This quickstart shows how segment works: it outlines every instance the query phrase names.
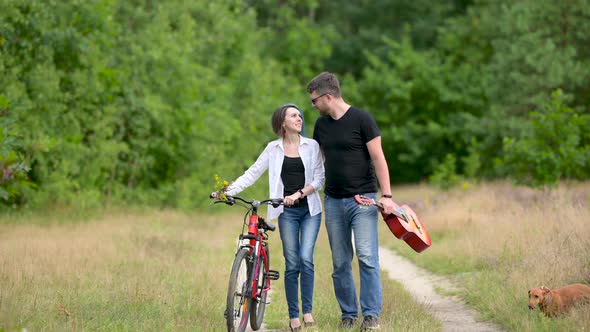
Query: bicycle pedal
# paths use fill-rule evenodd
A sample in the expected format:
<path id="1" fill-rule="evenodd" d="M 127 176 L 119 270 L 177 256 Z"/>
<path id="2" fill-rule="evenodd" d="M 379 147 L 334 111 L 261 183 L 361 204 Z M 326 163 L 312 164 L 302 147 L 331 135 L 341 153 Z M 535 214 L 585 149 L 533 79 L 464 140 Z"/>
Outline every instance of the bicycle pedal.
<path id="1" fill-rule="evenodd" d="M 279 272 L 280 271 L 273 270 L 269 270 L 267 274 L 266 275 L 268 279 L 273 280 L 278 280 L 280 275 Z"/>

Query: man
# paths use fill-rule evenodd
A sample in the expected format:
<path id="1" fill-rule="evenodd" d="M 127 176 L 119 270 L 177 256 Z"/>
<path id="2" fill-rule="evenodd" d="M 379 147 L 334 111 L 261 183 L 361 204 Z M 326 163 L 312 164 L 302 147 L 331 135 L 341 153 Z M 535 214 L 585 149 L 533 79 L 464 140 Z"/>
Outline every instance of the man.
<path id="1" fill-rule="evenodd" d="M 325 221 L 332 254 L 334 291 L 342 312 L 341 328 L 353 328 L 358 315 L 356 291 L 352 273 L 353 246 L 352 241 L 354 233 L 354 246 L 359 263 L 360 277 L 360 305 L 364 319 L 361 326 L 361 331 L 379 329 L 379 317 L 382 306 L 382 290 L 378 251 L 378 212 L 376 208 L 368 208 L 357 205 L 352 197 L 359 193 L 377 200 L 377 180 L 382 192 L 379 202 L 383 204 L 385 214 L 390 212 L 398 206 L 392 201 L 388 168 L 381 144 L 380 132 L 373 117 L 367 112 L 346 103 L 341 96 L 340 85 L 336 76 L 332 73 L 324 72 L 312 79 L 307 88 L 313 106 L 322 116 L 316 121 L 313 138 L 319 143 L 325 158 L 326 185 L 325 190 Z"/>

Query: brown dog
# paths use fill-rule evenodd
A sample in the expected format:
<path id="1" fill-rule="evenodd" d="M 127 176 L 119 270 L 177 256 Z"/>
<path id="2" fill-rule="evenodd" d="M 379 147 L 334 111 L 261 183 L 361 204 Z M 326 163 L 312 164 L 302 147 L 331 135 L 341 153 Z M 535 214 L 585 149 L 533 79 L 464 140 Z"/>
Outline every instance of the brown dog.
<path id="1" fill-rule="evenodd" d="M 579 284 L 573 284 L 558 289 L 552 290 L 546 287 L 534 288 L 528 291 L 529 297 L 529 309 L 532 310 L 538 305 L 542 313 L 550 317 L 554 317 L 568 311 L 571 306 L 577 303 L 590 303 L 590 286 Z"/>

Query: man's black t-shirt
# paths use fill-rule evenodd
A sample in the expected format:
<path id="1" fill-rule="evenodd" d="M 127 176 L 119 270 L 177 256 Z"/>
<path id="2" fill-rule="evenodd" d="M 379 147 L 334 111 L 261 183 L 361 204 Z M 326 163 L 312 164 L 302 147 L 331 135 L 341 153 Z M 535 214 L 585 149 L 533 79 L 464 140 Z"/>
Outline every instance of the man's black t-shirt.
<path id="1" fill-rule="evenodd" d="M 373 117 L 367 112 L 355 107 L 350 107 L 346 113 L 337 121 L 328 116 L 322 116 L 316 121 L 313 138 L 319 143 L 325 154 L 325 162 L 326 182 L 325 193 L 332 197 L 339 198 L 351 197 L 357 194 L 377 192 L 377 185 L 374 167 L 367 148 L 366 143 L 381 134 Z"/>

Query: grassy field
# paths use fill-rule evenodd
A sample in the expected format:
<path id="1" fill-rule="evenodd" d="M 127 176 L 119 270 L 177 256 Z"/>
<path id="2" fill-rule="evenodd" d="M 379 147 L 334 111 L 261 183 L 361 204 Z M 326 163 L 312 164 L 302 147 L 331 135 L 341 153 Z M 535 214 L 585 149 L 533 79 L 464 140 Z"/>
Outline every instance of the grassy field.
<path id="1" fill-rule="evenodd" d="M 140 213 L 108 213 L 94 218 L 32 216 L 16 220 L 0 219 L 0 331 L 82 331 L 225 331 L 223 315 L 229 272 L 242 219 L 241 208 L 217 205 L 211 211 L 227 210 L 231 214 L 189 215 L 173 211 L 155 211 Z M 387 330 L 410 331 L 437 331 L 441 326 L 397 284 L 384 279 L 384 312 L 381 323 Z M 314 313 L 321 331 L 335 330 L 340 320 L 340 312 L 333 294 L 331 282 L 331 260 L 325 230 L 322 226 L 316 254 L 316 289 L 314 303 Z M 281 279 L 273 283 L 272 304 L 267 307 L 265 322 L 270 329 L 288 330 L 288 316 Z M 270 239 L 272 268 L 284 272 L 279 233 L 272 233 Z"/>
<path id="2" fill-rule="evenodd" d="M 223 314 L 228 275 L 243 215 L 239 207 L 218 206 L 211 207 L 211 214 L 187 214 L 175 211 L 106 212 L 90 217 L 75 216 L 64 213 L 0 219 L 0 331 L 182 331 L 224 331 Z M 493 321 L 508 331 L 581 331 L 590 327 L 590 307 L 577 308 L 564 318 L 550 319 L 527 309 L 527 289 L 543 285 L 554 288 L 570 283 L 590 281 L 590 184 L 566 185 L 552 191 L 537 191 L 502 183 L 478 185 L 448 192 L 440 192 L 426 186 L 394 187 L 394 198 L 400 203 L 409 203 L 421 217 L 433 240 L 433 246 L 420 254 L 414 253 L 405 243 L 394 238 L 381 222 L 380 243 L 399 252 L 426 269 L 453 278 L 462 289 L 458 294 L 479 311 L 484 319 Z M 384 279 L 384 300 L 382 324 L 386 331 L 438 331 L 441 326 L 424 307 L 417 305 L 398 283 Z M 331 283 L 331 259 L 325 229 L 322 224 L 316 252 L 316 289 L 314 301 L 314 314 L 322 332 L 335 330 L 340 318 Z M 288 330 L 287 310 L 282 279 L 273 283 L 272 304 L 268 306 L 265 324 L 272 329 Z M 283 261 L 278 232 L 270 237 L 272 267 L 283 274 Z"/>
<path id="3" fill-rule="evenodd" d="M 426 186 L 411 186 L 394 189 L 394 197 L 401 203 L 409 203 L 419 215 L 430 233 L 433 243 L 432 247 L 417 256 L 406 244 L 395 239 L 385 231 L 380 232 L 380 243 L 401 253 L 418 265 L 436 273 L 449 276 L 464 288 L 459 295 L 481 313 L 483 318 L 490 320 L 509 331 L 577 331 L 590 330 L 590 306 L 576 308 L 567 316 L 557 319 L 548 319 L 538 312 L 527 309 L 528 289 L 544 285 L 550 288 L 556 288 L 573 283 L 590 283 L 590 183 L 562 185 L 551 191 L 535 190 L 517 187 L 502 182 L 468 187 L 448 192 L 440 192 Z"/>

